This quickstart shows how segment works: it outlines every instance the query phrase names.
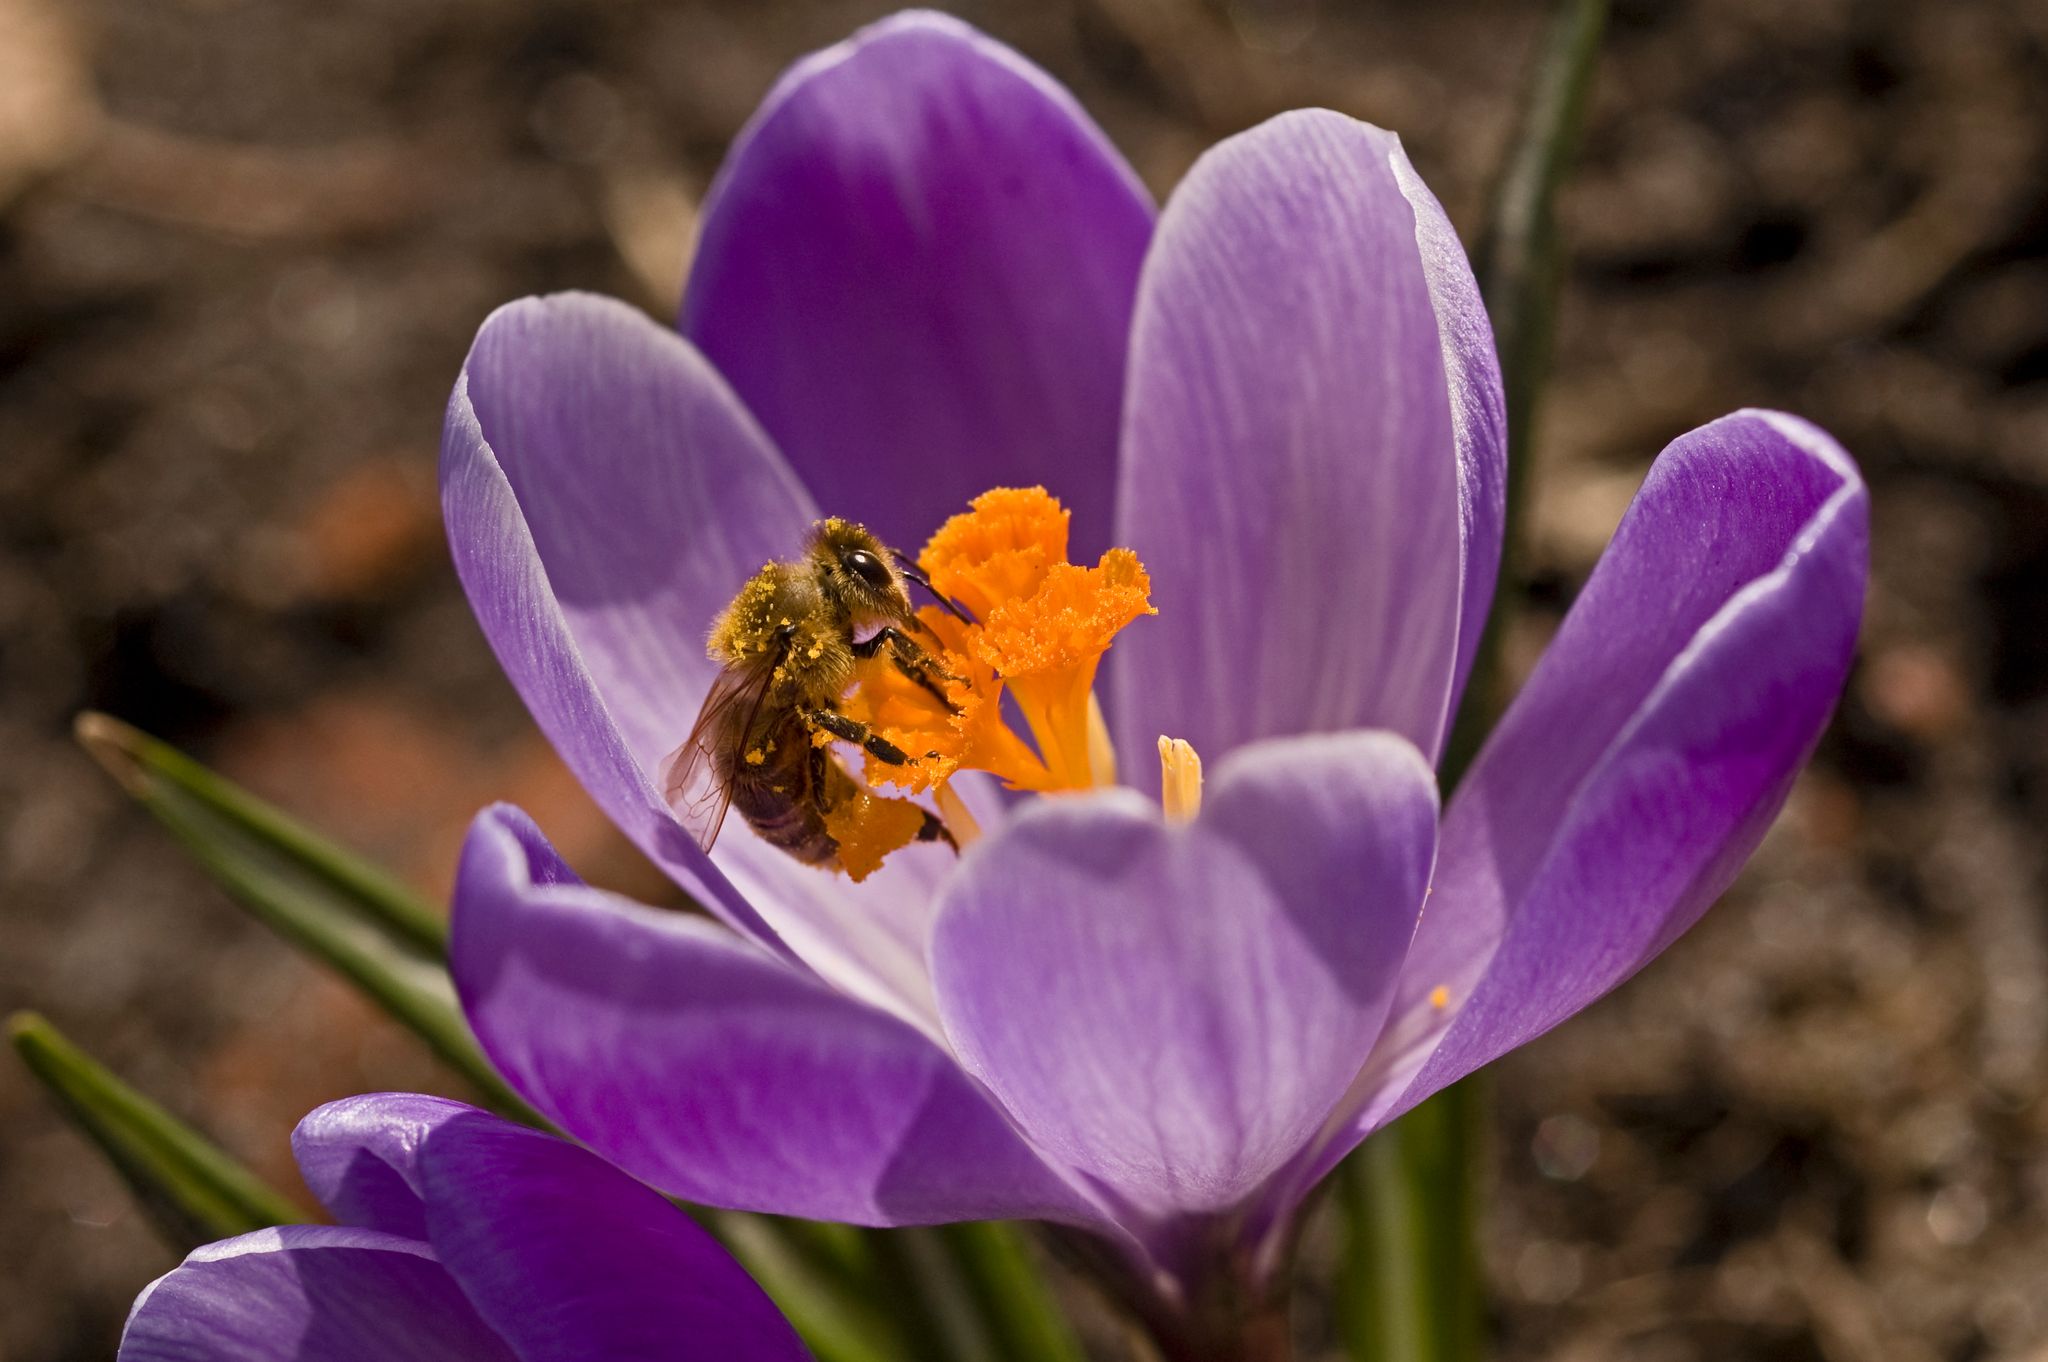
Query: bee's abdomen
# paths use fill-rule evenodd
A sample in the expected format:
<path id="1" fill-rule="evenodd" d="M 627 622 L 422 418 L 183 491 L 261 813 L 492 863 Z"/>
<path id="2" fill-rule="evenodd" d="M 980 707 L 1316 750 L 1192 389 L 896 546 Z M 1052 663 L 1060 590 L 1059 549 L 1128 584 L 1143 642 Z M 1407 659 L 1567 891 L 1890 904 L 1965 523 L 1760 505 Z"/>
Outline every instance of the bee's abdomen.
<path id="1" fill-rule="evenodd" d="M 791 757 L 735 776 L 732 791 L 732 806 L 765 842 L 809 865 L 828 865 L 836 859 L 839 845 L 827 830 L 817 795 L 811 790 L 806 760 L 807 743 L 799 741 L 785 746 Z"/>
<path id="2" fill-rule="evenodd" d="M 734 804 L 757 834 L 770 844 L 805 863 L 819 865 L 832 861 L 837 856 L 838 844 L 826 829 L 822 816 L 810 806 L 790 802 L 779 795 L 762 805 L 742 805 L 740 792 L 735 792 Z"/>

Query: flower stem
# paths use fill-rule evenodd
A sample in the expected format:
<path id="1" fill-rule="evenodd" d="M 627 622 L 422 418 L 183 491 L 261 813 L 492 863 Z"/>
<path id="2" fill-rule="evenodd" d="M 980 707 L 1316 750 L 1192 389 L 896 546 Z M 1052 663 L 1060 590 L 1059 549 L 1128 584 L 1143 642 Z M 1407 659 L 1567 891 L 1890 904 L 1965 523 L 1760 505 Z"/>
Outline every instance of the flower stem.
<path id="1" fill-rule="evenodd" d="M 1236 1219 L 1220 1219 L 1196 1226 L 1182 1253 L 1172 1253 L 1178 1285 L 1170 1290 L 1139 1270 L 1113 1245 L 1088 1233 L 1044 1226 L 1044 1241 L 1056 1256 L 1098 1288 L 1105 1299 L 1141 1329 L 1160 1362 L 1292 1362 L 1293 1353 L 1289 1303 L 1290 1273 L 1284 1269 L 1262 1272 L 1253 1269 L 1254 1250 Z"/>
<path id="2" fill-rule="evenodd" d="M 1247 1314 L 1202 1322 L 1206 1327 L 1186 1334 L 1157 1338 L 1162 1362 L 1292 1362 L 1291 1337 L 1285 1307 L 1271 1307 Z"/>
<path id="3" fill-rule="evenodd" d="M 1482 1086 L 1470 1078 L 1420 1105 L 1396 1126 L 1373 1136 L 1341 1170 L 1339 1192 L 1345 1214 L 1344 1260 L 1355 1267 L 1369 1263 L 1372 1270 L 1352 1272 L 1337 1299 L 1340 1324 L 1349 1356 L 1379 1362 L 1474 1362 L 1484 1354 L 1484 1299 L 1480 1281 L 1476 1237 L 1487 1107 Z"/>

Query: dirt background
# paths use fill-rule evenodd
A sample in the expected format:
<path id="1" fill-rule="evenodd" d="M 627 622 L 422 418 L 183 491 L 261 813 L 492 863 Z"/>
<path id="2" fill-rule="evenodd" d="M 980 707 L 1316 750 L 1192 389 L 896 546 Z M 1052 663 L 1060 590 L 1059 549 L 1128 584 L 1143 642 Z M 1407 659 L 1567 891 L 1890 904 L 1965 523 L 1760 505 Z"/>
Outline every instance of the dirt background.
<path id="1" fill-rule="evenodd" d="M 2048 1359 L 2048 945 L 2042 828 L 2048 825 L 2048 9 L 2040 0 L 1626 0 L 1618 4 L 1580 173 L 1563 205 L 1575 252 L 1538 455 L 1534 585 L 1513 652 L 1524 665 L 1588 571 L 1655 449 L 1682 429 L 1740 404 L 1786 406 L 1830 426 L 1859 457 L 1876 491 L 1876 565 L 1862 660 L 1832 735 L 1749 874 L 1701 928 L 1615 998 L 1498 1067 L 1500 1181 L 1486 1243 L 1506 1359 Z M 677 299 L 697 201 L 728 141 L 781 66 L 884 10 L 877 3 L 539 3 L 534 0 L 0 0 L 0 1005 L 34 1007 L 264 1170 L 288 1179 L 285 1131 L 311 1104 L 362 1089 L 447 1085 L 405 1039 L 238 914 L 68 742 L 71 715 L 97 706 L 163 734 L 443 897 L 467 816 L 492 797 L 518 800 L 597 881 L 660 892 L 560 770 L 490 660 L 444 561 L 432 475 L 443 400 L 476 323 L 503 299 L 568 286 L 605 289 L 667 314 Z M 1474 0 L 1417 5 L 1271 0 L 992 0 L 956 8 L 1068 81 L 1162 195 L 1204 145 L 1286 107 L 1322 103 L 1394 127 L 1469 238 L 1538 28 L 1535 6 Z M 37 1362 L 108 1357 L 128 1299 L 169 1262 L 113 1179 L 9 1061 L 0 1064 L 0 1358 Z"/>

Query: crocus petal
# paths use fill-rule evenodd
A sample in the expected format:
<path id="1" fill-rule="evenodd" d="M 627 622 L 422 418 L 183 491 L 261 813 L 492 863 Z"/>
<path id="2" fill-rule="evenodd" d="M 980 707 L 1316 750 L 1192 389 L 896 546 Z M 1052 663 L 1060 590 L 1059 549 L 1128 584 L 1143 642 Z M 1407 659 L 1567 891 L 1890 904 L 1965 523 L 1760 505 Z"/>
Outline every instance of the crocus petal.
<path id="1" fill-rule="evenodd" d="M 801 487 L 730 391 L 692 346 L 625 305 L 584 294 L 514 302 L 482 327 L 451 400 L 443 446 L 443 499 L 455 564 L 483 631 L 529 709 L 582 783 L 635 843 L 705 905 L 759 940 L 777 940 L 850 990 L 913 1014 L 929 1010 L 921 953 L 929 883 L 946 854 L 902 857 L 902 872 L 856 887 L 778 853 L 736 821 L 718 842 L 715 865 L 667 809 L 654 784 L 662 762 L 690 730 L 715 671 L 702 643 L 711 620 L 762 562 L 794 553 L 815 514 Z"/>
<path id="2" fill-rule="evenodd" d="M 975 846 L 941 901 L 932 950 L 942 1018 L 964 1066 L 986 1083 L 1042 1151 L 1097 1179 L 1146 1216 L 1221 1209 L 1236 1204 L 1308 1142 L 1347 1087 L 1384 1014 L 1423 897 L 1434 852 L 1436 805 L 1433 776 L 1415 748 L 1391 734 L 1353 733 L 1259 743 L 1221 764 L 1193 823 L 1169 826 L 1130 790 L 1039 803 Z"/>
<path id="3" fill-rule="evenodd" d="M 1506 507 L 1507 445 L 1505 398 L 1492 327 L 1470 263 L 1451 223 L 1396 141 L 1389 158 L 1399 184 L 1415 212 L 1417 245 L 1439 327 L 1458 461 L 1462 577 L 1456 677 L 1445 723 L 1455 714 L 1491 609 L 1502 553 Z"/>
<path id="4" fill-rule="evenodd" d="M 420 1147 L 429 1132 L 453 1118 L 476 1110 L 460 1102 L 412 1093 L 379 1093 L 332 1101 L 308 1114 L 292 1133 L 292 1149 L 308 1188 L 340 1223 L 398 1234 L 420 1241 L 426 1237 L 426 1222 L 417 1166 Z"/>
<path id="5" fill-rule="evenodd" d="M 1552 645 L 1471 770 L 1448 809 L 1436 888 L 1405 974 L 1387 1049 L 1373 1060 L 1386 1076 L 1360 1122 L 1366 1130 L 1583 1008 L 1622 982 L 1683 932 L 1726 887 L 1774 818 L 1837 700 L 1852 657 L 1867 572 L 1867 493 L 1851 459 L 1821 430 L 1775 412 L 1742 412 L 1690 433 L 1664 451 Z M 1432 1009 L 1427 994 L 1441 984 L 1450 1007 Z"/>
<path id="6" fill-rule="evenodd" d="M 869 1225 L 1009 1217 L 1085 1220 L 1092 1214 L 1029 1151 L 942 1050 L 907 1024 L 851 1000 L 700 919 L 648 909 L 582 885 L 521 813 L 503 806 L 480 815 L 465 846 L 456 891 L 450 966 L 470 1020 L 493 1062 L 550 1120 L 616 1164 L 664 1190 L 709 1204 Z"/>
<path id="7" fill-rule="evenodd" d="M 1433 759 L 1441 739 L 1459 654 L 1464 540 L 1498 539 L 1485 516 L 1462 528 L 1459 432 L 1486 429 L 1492 376 L 1466 278 L 1450 270 L 1438 217 L 1420 197 L 1393 135 L 1326 110 L 1285 114 L 1217 146 L 1198 161 L 1167 204 L 1141 279 L 1126 406 L 1117 535 L 1150 570 L 1158 618 L 1135 625 L 1113 653 L 1113 720 L 1127 774 L 1145 773 L 1156 734 L 1188 739 L 1208 759 L 1259 737 L 1371 727 L 1398 731 Z M 1459 401 L 1454 404 L 1444 358 L 1458 353 Z M 1498 494 L 1475 487 L 1474 503 Z"/>
<path id="8" fill-rule="evenodd" d="M 118 1353 L 120 1362 L 361 1362 L 516 1362 L 514 1354 L 483 1322 L 456 1283 L 422 1243 L 375 1231 L 317 1225 L 263 1230 L 203 1247 L 143 1292 L 131 1312 Z"/>
<path id="9" fill-rule="evenodd" d="M 771 93 L 734 145 L 707 201 L 682 326 L 727 376 L 828 511 L 864 521 L 890 542 L 913 552 L 945 517 L 991 486 L 1044 484 L 1074 510 L 1074 543 L 1089 562 L 1107 543 L 1127 326 L 1153 210 L 1136 176 L 1066 90 L 1014 52 L 946 15 L 910 12 L 879 23 L 797 65 Z"/>
<path id="10" fill-rule="evenodd" d="M 796 1362 L 809 1357 L 793 1330 L 767 1296 L 710 1235 L 669 1202 L 583 1149 L 473 1110 L 438 1126 L 420 1148 L 433 1250 L 494 1329 L 525 1359 L 635 1359 L 644 1362 Z"/>

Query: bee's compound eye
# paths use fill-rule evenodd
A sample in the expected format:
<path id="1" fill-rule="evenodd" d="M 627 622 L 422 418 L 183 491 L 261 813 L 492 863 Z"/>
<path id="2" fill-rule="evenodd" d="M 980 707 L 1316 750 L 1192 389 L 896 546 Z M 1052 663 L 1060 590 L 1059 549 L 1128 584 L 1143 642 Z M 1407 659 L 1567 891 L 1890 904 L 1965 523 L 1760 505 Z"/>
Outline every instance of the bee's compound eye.
<path id="1" fill-rule="evenodd" d="M 844 554 L 841 559 L 843 566 L 870 585 L 879 588 L 888 588 L 893 580 L 887 567 L 879 558 L 865 550 L 856 549 Z"/>

